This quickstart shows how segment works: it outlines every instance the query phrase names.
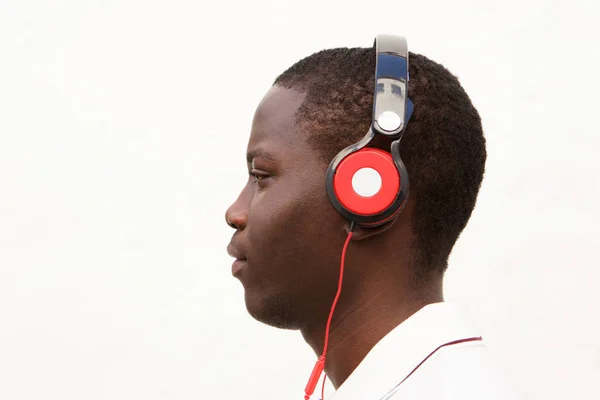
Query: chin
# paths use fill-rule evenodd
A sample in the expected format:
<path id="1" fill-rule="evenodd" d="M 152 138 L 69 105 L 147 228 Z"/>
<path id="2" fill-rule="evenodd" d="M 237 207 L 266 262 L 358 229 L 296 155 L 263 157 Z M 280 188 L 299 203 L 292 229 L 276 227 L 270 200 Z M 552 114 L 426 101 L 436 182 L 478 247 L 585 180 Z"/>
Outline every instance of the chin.
<path id="1" fill-rule="evenodd" d="M 292 309 L 290 301 L 283 296 L 279 295 L 275 295 L 261 296 L 255 293 L 250 293 L 247 289 L 245 295 L 246 308 L 251 317 L 260 322 L 280 329 L 292 330 L 296 330 L 300 329 L 301 323 L 297 319 L 292 317 Z"/>

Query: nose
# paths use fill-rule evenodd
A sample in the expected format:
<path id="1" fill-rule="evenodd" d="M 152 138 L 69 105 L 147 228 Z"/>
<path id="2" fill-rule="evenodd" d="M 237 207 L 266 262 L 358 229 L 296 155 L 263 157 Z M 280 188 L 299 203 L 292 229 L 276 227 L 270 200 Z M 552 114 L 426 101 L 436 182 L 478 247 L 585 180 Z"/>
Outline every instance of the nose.
<path id="1" fill-rule="evenodd" d="M 247 207 L 244 206 L 242 199 L 242 195 L 227 209 L 225 216 L 226 221 L 229 226 L 237 230 L 242 230 L 246 228 L 248 219 L 248 212 Z"/>

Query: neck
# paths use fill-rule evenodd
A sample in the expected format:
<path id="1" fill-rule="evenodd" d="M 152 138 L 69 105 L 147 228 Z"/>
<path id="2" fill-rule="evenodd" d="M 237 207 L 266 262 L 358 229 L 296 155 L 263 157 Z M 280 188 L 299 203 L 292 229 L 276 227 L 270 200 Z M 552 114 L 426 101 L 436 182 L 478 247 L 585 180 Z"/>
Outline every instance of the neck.
<path id="1" fill-rule="evenodd" d="M 386 284 L 381 284 L 381 280 L 375 285 L 363 284 L 359 290 L 351 290 L 344 295 L 343 291 L 335 311 L 330 330 L 328 347 L 325 366 L 325 372 L 335 388 L 337 390 L 376 344 L 393 329 L 427 304 L 443 301 L 441 277 L 423 287 L 409 290 L 405 288 L 400 288 L 388 279 Z M 324 343 L 325 327 L 321 324 L 317 327 L 307 327 L 301 330 L 303 337 L 317 355 L 321 355 Z"/>

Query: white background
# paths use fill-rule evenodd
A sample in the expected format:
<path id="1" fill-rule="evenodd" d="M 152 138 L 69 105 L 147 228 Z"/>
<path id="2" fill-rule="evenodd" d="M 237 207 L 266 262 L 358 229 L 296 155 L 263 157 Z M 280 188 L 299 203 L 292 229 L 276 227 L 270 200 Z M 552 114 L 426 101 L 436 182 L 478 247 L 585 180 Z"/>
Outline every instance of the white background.
<path id="1" fill-rule="evenodd" d="M 395 33 L 407 36 L 410 49 L 444 64 L 459 77 L 482 115 L 488 144 L 487 172 L 476 211 L 454 250 L 445 286 L 446 298 L 469 306 L 500 365 L 522 391 L 532 399 L 600 399 L 599 247 L 600 192 L 598 158 L 600 124 L 598 114 L 600 47 L 599 2 L 546 0 L 496 1 L 466 0 L 444 1 L 234 1 L 203 4 L 199 1 L 36 1 L 0 0 L 0 399 L 118 400 L 123 399 L 300 399 L 315 357 L 298 332 L 279 331 L 256 322 L 246 314 L 241 284 L 230 276 L 231 260 L 224 250 L 233 231 L 224 224 L 224 212 L 246 180 L 244 153 L 254 108 L 279 73 L 304 56 L 327 47 L 371 46 L 376 33 Z"/>

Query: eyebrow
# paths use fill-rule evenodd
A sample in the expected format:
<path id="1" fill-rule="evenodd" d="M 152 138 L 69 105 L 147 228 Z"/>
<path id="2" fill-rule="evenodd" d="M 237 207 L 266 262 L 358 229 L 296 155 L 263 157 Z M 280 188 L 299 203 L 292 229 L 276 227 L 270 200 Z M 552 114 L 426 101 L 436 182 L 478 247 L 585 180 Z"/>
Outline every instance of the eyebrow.
<path id="1" fill-rule="evenodd" d="M 246 155 L 246 160 L 248 164 L 251 164 L 253 159 L 257 157 L 260 157 L 270 161 L 275 161 L 275 159 L 271 154 L 267 152 L 263 149 L 257 149 L 249 151 Z"/>

